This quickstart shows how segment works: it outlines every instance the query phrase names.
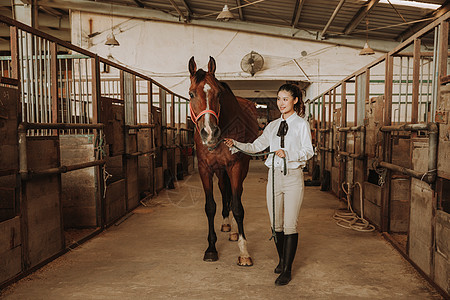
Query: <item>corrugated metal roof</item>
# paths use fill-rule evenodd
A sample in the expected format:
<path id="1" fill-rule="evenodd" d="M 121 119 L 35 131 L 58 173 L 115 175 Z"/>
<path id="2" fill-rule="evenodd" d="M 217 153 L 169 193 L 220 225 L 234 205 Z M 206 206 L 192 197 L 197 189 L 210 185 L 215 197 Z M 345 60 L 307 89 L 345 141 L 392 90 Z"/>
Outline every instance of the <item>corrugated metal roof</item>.
<path id="1" fill-rule="evenodd" d="M 215 21 L 217 16 L 222 10 L 223 6 L 227 4 L 235 17 L 246 22 L 240 22 L 239 27 L 242 30 L 260 25 L 268 25 L 300 31 L 304 30 L 310 35 L 315 35 L 322 38 L 365 38 L 367 33 L 371 40 L 375 39 L 398 42 L 408 37 L 407 29 L 411 32 L 415 32 L 432 21 L 405 24 L 405 22 L 412 22 L 431 17 L 439 11 L 446 11 L 450 9 L 450 0 L 417 0 L 419 1 L 443 6 L 436 10 L 399 5 L 390 5 L 387 1 L 369 0 L 214 0 L 88 0 L 63 2 L 63 0 L 40 0 L 38 4 L 41 8 L 39 13 L 50 17 L 57 18 L 59 14 L 68 14 L 69 9 L 81 9 L 84 5 L 88 12 L 95 2 L 97 12 L 108 13 L 105 4 L 110 4 L 115 7 L 115 11 L 134 11 L 127 16 L 139 12 L 142 17 L 157 12 L 162 12 L 173 20 L 183 22 L 202 20 L 209 21 Z M 334 18 L 330 23 L 325 35 L 320 35 L 341 1 L 345 1 Z M 372 7 L 368 14 L 360 13 L 366 7 Z M 366 20 L 368 20 L 368 33 L 366 29 Z M 393 3 L 398 0 L 388 0 Z M 68 3 L 73 6 L 67 8 Z M 358 22 L 352 23 L 357 18 Z"/>
<path id="2" fill-rule="evenodd" d="M 185 16 L 189 16 L 185 3 L 192 13 L 188 18 L 193 19 L 205 19 L 214 20 L 226 3 L 236 17 L 240 17 L 237 7 L 247 5 L 241 8 L 243 21 L 260 24 L 266 24 L 285 27 L 293 27 L 298 7 L 302 4 L 301 14 L 295 28 L 316 31 L 322 31 L 332 15 L 340 0 L 267 0 L 263 1 L 253 0 L 228 1 L 224 0 L 175 0 L 171 1 L 163 0 L 138 0 L 146 7 L 161 10 L 177 16 L 177 11 L 171 3 L 172 1 Z M 428 17 L 434 10 L 430 9 L 413 7 L 394 4 L 395 9 L 388 3 L 377 3 L 367 16 L 356 27 L 353 32 L 348 33 L 347 36 L 358 37 L 365 37 L 366 23 L 365 19 L 369 19 L 369 34 L 372 39 L 392 40 L 399 39 L 406 29 L 414 25 L 408 24 L 398 25 L 405 22 L 402 17 L 408 22 L 420 20 Z M 371 0 L 346 0 L 327 31 L 329 36 L 336 35 L 342 35 L 349 24 L 357 15 L 360 9 L 370 2 L 378 2 Z M 440 5 L 446 4 L 446 0 L 422 0 L 422 2 Z M 399 26 L 376 30 L 372 29 L 394 25 Z M 137 5 L 135 1 L 129 0 L 128 3 Z M 426 21 L 420 24 L 426 25 Z"/>

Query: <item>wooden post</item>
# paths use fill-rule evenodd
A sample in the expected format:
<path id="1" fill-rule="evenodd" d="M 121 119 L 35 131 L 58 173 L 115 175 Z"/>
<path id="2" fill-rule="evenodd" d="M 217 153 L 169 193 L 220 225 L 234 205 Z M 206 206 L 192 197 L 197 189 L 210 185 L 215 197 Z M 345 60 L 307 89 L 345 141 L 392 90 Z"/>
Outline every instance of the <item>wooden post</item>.
<path id="1" fill-rule="evenodd" d="M 91 61 L 91 67 L 92 77 L 91 81 L 92 95 L 92 122 L 93 124 L 97 124 L 99 119 L 98 117 L 99 111 L 99 100 L 101 96 L 100 77 L 100 66 L 99 57 L 96 55 L 95 57 L 90 59 Z"/>
<path id="2" fill-rule="evenodd" d="M 440 55 L 438 63 L 439 63 L 439 78 L 444 77 L 447 75 L 447 69 L 448 47 L 448 43 L 449 25 L 447 20 L 441 22 L 440 27 L 439 37 L 440 41 Z"/>
<path id="3" fill-rule="evenodd" d="M 18 80 L 19 101 L 17 103 L 18 122 L 22 122 L 22 112 L 23 104 L 21 103 L 22 97 L 21 92 L 20 94 L 21 88 L 20 72 L 19 55 L 19 49 L 18 28 L 15 26 L 10 26 L 10 37 L 11 59 L 11 74 L 7 74 L 10 77 Z"/>
<path id="4" fill-rule="evenodd" d="M 413 72 L 412 95 L 412 108 L 411 123 L 417 123 L 418 121 L 418 109 L 419 91 L 420 69 L 420 54 L 421 40 L 419 39 L 415 39 L 414 42 L 413 66 Z M 412 131 L 412 134 L 416 135 L 416 133 Z"/>
<path id="5" fill-rule="evenodd" d="M 10 36 L 11 56 L 11 66 L 12 72 L 13 73 L 9 74 L 9 77 L 20 80 L 19 75 L 20 77 L 19 66 L 19 51 L 18 42 L 19 44 L 18 37 L 18 28 L 14 26 L 10 26 Z"/>
<path id="6" fill-rule="evenodd" d="M 153 93 L 152 82 L 150 81 L 147 82 L 148 96 L 148 124 L 152 124 L 154 123 L 153 120 L 152 108 L 153 104 Z"/>
<path id="7" fill-rule="evenodd" d="M 355 76 L 354 93 L 354 125 L 352 126 L 357 126 L 358 124 L 358 95 L 359 97 L 358 88 L 359 81 L 359 76 Z M 355 137 L 355 134 L 352 135 Z M 355 145 L 354 143 L 354 147 L 355 149 Z M 355 141 L 355 138 L 354 139 Z"/>
<path id="8" fill-rule="evenodd" d="M 346 82 L 342 82 L 341 91 L 341 114 L 340 127 L 347 127 L 347 110 L 346 87 Z M 342 156 L 339 162 L 339 183 L 338 181 L 339 189 L 339 199 L 345 196 L 341 186 L 345 179 L 346 162 Z M 340 146 L 339 147 L 340 151 L 346 151 L 346 132 L 340 132 L 340 138 L 339 142 Z"/>
<path id="9" fill-rule="evenodd" d="M 436 102 L 436 108 L 440 107 L 441 99 L 441 90 L 440 86 L 441 78 L 447 77 L 447 72 L 448 50 L 448 43 L 449 25 L 447 20 L 445 20 L 440 23 L 439 29 L 440 27 L 439 34 L 439 47 L 440 45 L 439 53 L 438 62 L 437 60 L 438 66 L 438 83 Z"/>
<path id="10" fill-rule="evenodd" d="M 132 124 L 136 125 L 138 123 L 137 112 L 137 83 L 136 76 L 134 75 L 132 75 L 132 82 L 133 90 L 132 88 L 133 110 L 133 119 L 134 119 Z"/>
<path id="11" fill-rule="evenodd" d="M 100 104 L 101 95 L 100 62 L 98 55 L 94 55 L 96 56 L 90 59 L 91 63 L 91 74 L 92 104 L 92 123 L 95 124 L 99 123 L 99 118 L 99 114 L 101 109 Z M 106 224 L 106 207 L 105 200 L 103 196 L 103 192 L 105 188 L 103 178 L 103 169 L 107 166 L 96 166 L 95 168 L 96 176 L 95 174 L 97 192 L 96 190 L 96 204 L 97 202 L 96 216 L 97 226 L 104 227 Z M 96 130 L 96 134 L 98 137 L 101 133 L 100 130 Z M 105 122 L 107 120 L 100 120 L 100 121 Z"/>
<path id="12" fill-rule="evenodd" d="M 170 112 L 171 116 L 171 127 L 175 127 L 175 97 L 173 93 L 171 95 L 171 108 Z"/>
<path id="13" fill-rule="evenodd" d="M 336 102 L 337 88 L 334 88 L 333 91 L 333 108 L 332 106 L 333 114 L 336 108 Z M 334 122 L 334 117 L 333 120 Z"/>
<path id="14" fill-rule="evenodd" d="M 58 97 L 58 73 L 57 50 L 57 44 L 54 42 L 50 42 L 50 54 L 51 82 L 50 90 L 51 96 L 51 106 L 52 104 L 51 113 L 51 123 L 58 123 L 60 119 L 58 115 L 59 100 Z M 52 135 L 56 136 L 60 132 L 57 130 L 53 130 Z"/>
<path id="15" fill-rule="evenodd" d="M 393 57 L 387 54 L 386 57 L 385 82 L 384 117 L 383 124 L 386 126 L 391 125 L 392 121 L 392 100 L 393 78 Z M 389 221 L 390 216 L 389 212 L 390 206 L 390 191 L 391 171 L 386 169 L 386 175 L 384 187 L 382 190 L 381 209 L 381 232 L 387 232 L 390 226 Z M 384 139 L 383 152 L 383 161 L 391 163 L 392 154 L 392 150 L 391 133 L 386 131 L 383 135 Z"/>
<path id="16" fill-rule="evenodd" d="M 151 80 L 147 82 L 148 96 L 148 124 L 155 124 L 152 110 L 153 104 L 153 84 Z M 155 164 L 155 157 L 154 155 L 150 155 L 149 159 L 150 159 L 151 168 L 152 186 L 152 195 L 156 195 L 156 185 Z M 150 128 L 150 132 L 151 148 L 154 149 L 155 147 L 155 141 L 154 136 L 155 136 L 154 132 L 154 128 Z"/>
<path id="17" fill-rule="evenodd" d="M 370 99 L 370 70 L 368 67 L 365 72 L 366 72 L 366 77 L 365 94 L 365 101 L 367 101 L 367 104 Z"/>

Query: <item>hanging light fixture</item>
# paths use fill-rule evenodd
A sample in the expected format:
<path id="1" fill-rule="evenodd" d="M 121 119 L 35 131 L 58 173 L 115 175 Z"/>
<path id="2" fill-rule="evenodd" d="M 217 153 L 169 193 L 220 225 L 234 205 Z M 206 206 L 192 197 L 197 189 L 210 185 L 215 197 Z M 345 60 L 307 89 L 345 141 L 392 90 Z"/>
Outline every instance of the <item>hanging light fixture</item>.
<path id="1" fill-rule="evenodd" d="M 371 55 L 375 54 L 374 50 L 368 45 L 368 24 L 369 22 L 367 17 L 366 19 L 366 41 L 362 50 L 360 51 L 359 55 Z"/>
<path id="2" fill-rule="evenodd" d="M 115 37 L 113 31 L 113 5 L 111 1 L 111 12 L 110 16 L 111 22 L 111 33 L 108 34 L 106 40 L 105 45 L 112 46 L 120 46 L 120 44 Z"/>
<path id="3" fill-rule="evenodd" d="M 217 20 L 222 21 L 227 21 L 235 19 L 234 15 L 233 15 L 229 9 L 227 4 L 225 4 L 222 11 L 219 14 L 216 18 Z"/>
<path id="4" fill-rule="evenodd" d="M 107 39 L 106 40 L 105 45 L 112 46 L 120 46 L 120 44 L 115 37 L 115 36 L 111 30 L 111 33 L 107 35 Z"/>

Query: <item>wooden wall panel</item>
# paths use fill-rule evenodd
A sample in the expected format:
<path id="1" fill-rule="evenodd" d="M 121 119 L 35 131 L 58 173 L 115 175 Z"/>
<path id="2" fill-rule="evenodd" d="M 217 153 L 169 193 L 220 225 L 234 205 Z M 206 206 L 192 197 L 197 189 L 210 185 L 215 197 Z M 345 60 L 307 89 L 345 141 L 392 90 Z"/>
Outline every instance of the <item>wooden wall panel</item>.
<path id="1" fill-rule="evenodd" d="M 364 214 L 374 225 L 381 226 L 381 203 L 382 187 L 365 181 L 363 186 L 364 192 Z"/>
<path id="2" fill-rule="evenodd" d="M 446 122 L 442 122 L 438 125 L 439 127 L 438 157 L 437 166 L 438 171 L 437 172 L 439 177 L 442 177 L 450 180 L 450 124 L 449 120 L 450 108 L 450 85 L 446 85 L 444 86 L 440 86 L 440 93 L 441 97 L 440 102 L 440 110 L 445 113 L 447 118 Z"/>
<path id="3" fill-rule="evenodd" d="M 147 195 L 152 194 L 153 190 L 153 177 L 152 158 L 150 154 L 146 154 L 138 157 L 138 176 L 139 194 L 141 198 Z"/>
<path id="4" fill-rule="evenodd" d="M 2 87 L 0 87 L 0 163 L 0 170 L 14 169 L 18 169 L 18 153 L 17 148 L 18 144 L 17 133 L 18 122 L 17 111 L 18 93 L 17 89 Z"/>
<path id="5" fill-rule="evenodd" d="M 22 214 L 26 214 L 26 238 L 28 243 L 27 260 L 27 265 L 32 267 L 49 258 L 56 254 L 64 248 L 64 241 L 62 224 L 60 190 L 61 183 L 59 174 L 47 176 L 37 177 L 22 183 L 23 199 L 26 202 L 25 209 L 22 208 Z M 58 167 L 60 158 L 59 151 L 59 141 L 58 137 L 28 137 L 27 144 L 28 168 L 34 170 L 44 170 L 50 168 Z"/>
<path id="6" fill-rule="evenodd" d="M 430 222 L 433 217 L 433 192 L 427 183 L 414 178 L 412 178 L 411 185 L 411 199 L 410 220 L 409 243 L 409 254 L 411 259 L 428 275 L 430 275 L 431 269 L 432 239 L 432 226 Z"/>
<path id="7" fill-rule="evenodd" d="M 445 211 L 438 210 L 436 213 L 436 251 L 434 252 L 435 262 L 434 277 L 437 284 L 444 290 L 448 292 L 450 291 L 450 264 L 449 260 L 450 256 L 450 214 L 443 212 Z"/>
<path id="8" fill-rule="evenodd" d="M 126 179 L 121 179 L 112 183 L 107 186 L 105 201 L 106 219 L 106 224 L 110 224 L 122 216 L 126 213 Z"/>
<path id="9" fill-rule="evenodd" d="M 97 193 L 95 167 L 92 167 L 61 174 L 62 189 L 63 219 L 65 228 L 75 228 L 94 227 L 98 226 L 96 213 L 97 209 L 96 201 Z M 74 136 L 60 136 L 61 150 L 61 161 L 62 165 L 68 165 L 86 162 L 94 160 L 94 154 L 93 135 L 80 135 Z"/>
<path id="10" fill-rule="evenodd" d="M 16 275 L 22 271 L 21 265 L 22 259 L 22 247 L 21 242 L 20 221 L 19 217 L 16 217 L 0 223 L 0 283 L 5 281 Z"/>
<path id="11" fill-rule="evenodd" d="M 138 173 L 138 157 L 131 157 L 126 159 L 126 169 L 127 175 L 126 179 L 127 183 L 127 210 L 131 210 L 138 206 L 140 198 L 139 194 Z"/>
<path id="12" fill-rule="evenodd" d="M 393 178 L 391 181 L 391 192 L 390 203 L 390 232 L 398 232 L 407 233 L 409 224 L 410 204 L 410 196 L 411 186 L 409 178 Z"/>
<path id="13" fill-rule="evenodd" d="M 52 175 L 39 178 L 35 178 L 25 184 L 25 191 L 27 199 L 27 234 L 28 246 L 29 266 L 32 267 L 53 256 L 63 249 L 63 242 L 61 218 L 60 195 L 60 179 L 59 175 Z"/>

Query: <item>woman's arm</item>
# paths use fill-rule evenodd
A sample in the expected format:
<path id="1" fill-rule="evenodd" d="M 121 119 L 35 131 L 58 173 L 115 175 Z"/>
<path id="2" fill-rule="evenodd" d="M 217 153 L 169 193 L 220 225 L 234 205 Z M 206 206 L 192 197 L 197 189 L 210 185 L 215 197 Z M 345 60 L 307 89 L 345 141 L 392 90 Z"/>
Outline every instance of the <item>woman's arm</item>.
<path id="1" fill-rule="evenodd" d="M 312 144 L 311 133 L 310 128 L 308 123 L 306 122 L 304 126 L 301 126 L 299 134 L 299 143 L 301 146 L 299 150 L 292 153 L 288 153 L 288 161 L 306 161 L 313 157 L 314 155 L 314 150 Z"/>
<path id="2" fill-rule="evenodd" d="M 244 151 L 251 153 L 256 153 L 262 151 L 268 147 L 270 146 L 270 138 L 269 140 L 270 135 L 269 130 L 268 131 L 269 126 L 266 126 L 266 127 L 261 135 L 252 143 L 243 143 L 236 141 L 232 139 L 225 138 L 225 143 L 228 147 L 232 147 L 233 145 L 237 145 L 236 146 Z"/>

